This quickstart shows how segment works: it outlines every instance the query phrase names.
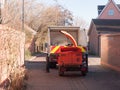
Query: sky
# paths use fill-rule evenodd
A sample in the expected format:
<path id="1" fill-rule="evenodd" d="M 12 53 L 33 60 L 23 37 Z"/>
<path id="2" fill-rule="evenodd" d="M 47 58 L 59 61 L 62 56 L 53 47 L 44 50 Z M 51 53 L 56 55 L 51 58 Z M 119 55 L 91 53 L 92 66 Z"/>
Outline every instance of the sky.
<path id="1" fill-rule="evenodd" d="M 73 14 L 75 16 L 79 17 L 83 19 L 87 22 L 88 22 L 89 25 L 91 21 L 91 19 L 97 18 L 98 15 L 97 8 L 98 5 L 106 5 L 108 2 L 108 0 L 57 0 L 59 4 L 64 6 L 66 8 L 70 10 Z M 39 0 L 39 1 L 47 3 L 48 5 L 51 4 L 55 4 L 55 0 Z M 120 4 L 120 0 L 114 0 L 114 1 L 116 4 Z"/>

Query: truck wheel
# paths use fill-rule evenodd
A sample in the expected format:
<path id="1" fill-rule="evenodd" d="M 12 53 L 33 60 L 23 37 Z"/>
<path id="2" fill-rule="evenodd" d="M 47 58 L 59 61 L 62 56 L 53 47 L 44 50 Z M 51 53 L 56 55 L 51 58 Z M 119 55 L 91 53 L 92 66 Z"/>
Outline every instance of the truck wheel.
<path id="1" fill-rule="evenodd" d="M 64 75 L 64 71 L 62 69 L 64 68 L 61 66 L 58 67 L 59 76 L 63 76 Z"/>
<path id="2" fill-rule="evenodd" d="M 46 72 L 50 73 L 48 72 L 50 72 L 49 61 L 49 56 L 47 54 L 46 59 Z"/>
<path id="3" fill-rule="evenodd" d="M 86 54 L 86 62 L 87 68 L 86 66 L 87 69 L 87 73 L 88 71 L 88 54 Z"/>
<path id="4" fill-rule="evenodd" d="M 49 67 L 52 68 L 56 68 L 56 62 L 49 62 Z"/>
<path id="5" fill-rule="evenodd" d="M 86 71 L 82 71 L 81 70 L 82 76 L 86 76 Z"/>

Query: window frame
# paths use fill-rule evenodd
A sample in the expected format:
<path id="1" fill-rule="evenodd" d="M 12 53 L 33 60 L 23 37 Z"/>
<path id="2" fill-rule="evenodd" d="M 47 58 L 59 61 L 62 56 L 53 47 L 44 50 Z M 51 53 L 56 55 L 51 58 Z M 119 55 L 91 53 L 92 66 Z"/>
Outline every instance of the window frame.
<path id="1" fill-rule="evenodd" d="M 111 16 L 113 16 L 115 12 L 114 13 L 114 9 L 109 9 L 108 11 L 108 15 Z"/>

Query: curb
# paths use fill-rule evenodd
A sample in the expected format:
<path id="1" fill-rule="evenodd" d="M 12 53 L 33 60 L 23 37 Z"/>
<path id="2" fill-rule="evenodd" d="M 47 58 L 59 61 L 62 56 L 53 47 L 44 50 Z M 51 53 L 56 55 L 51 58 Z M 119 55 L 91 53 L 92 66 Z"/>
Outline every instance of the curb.
<path id="1" fill-rule="evenodd" d="M 25 61 L 31 61 L 37 57 L 35 56 L 34 56 L 29 59 L 25 59 Z"/>

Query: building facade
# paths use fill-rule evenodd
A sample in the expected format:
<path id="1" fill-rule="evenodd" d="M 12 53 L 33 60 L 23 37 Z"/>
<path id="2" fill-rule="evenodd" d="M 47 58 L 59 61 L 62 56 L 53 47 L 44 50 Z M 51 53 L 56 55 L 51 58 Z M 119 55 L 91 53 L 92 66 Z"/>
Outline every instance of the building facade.
<path id="1" fill-rule="evenodd" d="M 116 33 L 120 32 L 119 28 L 120 18 L 120 4 L 116 4 L 113 0 L 108 0 L 108 3 L 105 5 L 98 5 L 98 17 L 96 19 L 92 19 L 89 30 L 88 34 L 89 38 L 89 50 L 91 54 L 99 55 L 100 56 L 101 51 L 100 47 L 101 43 L 100 38 L 101 38 L 100 36 L 101 32 L 103 35 L 103 33 L 105 34 L 109 33 L 118 32 Z"/>

